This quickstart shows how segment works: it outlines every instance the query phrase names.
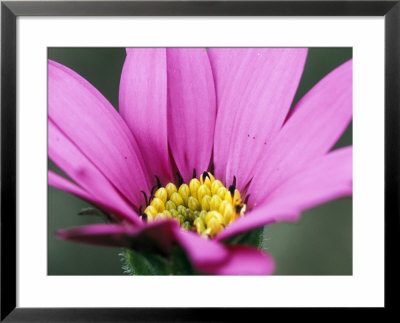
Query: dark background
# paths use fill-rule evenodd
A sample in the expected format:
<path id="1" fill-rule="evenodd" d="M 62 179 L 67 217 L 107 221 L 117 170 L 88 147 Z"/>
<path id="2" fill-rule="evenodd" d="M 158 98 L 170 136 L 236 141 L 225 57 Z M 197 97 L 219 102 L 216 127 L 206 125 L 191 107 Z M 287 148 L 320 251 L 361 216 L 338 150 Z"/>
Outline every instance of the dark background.
<path id="1" fill-rule="evenodd" d="M 352 275 L 352 198 L 343 198 L 306 211 L 297 223 L 278 223 L 267 226 L 264 235 L 264 248 L 275 258 L 277 266 L 275 275 Z M 81 209 L 88 206 L 86 202 L 68 193 L 49 187 L 48 192 L 48 275 L 122 275 L 120 249 L 92 246 L 59 240 L 54 237 L 54 230 L 68 227 L 100 222 L 98 218 L 76 215 Z M 118 95 L 120 75 L 125 57 L 125 48 L 48 48 L 48 57 L 73 69 L 96 87 L 111 103 L 114 107 L 118 108 Z M 325 75 L 339 65 L 352 57 L 352 48 L 310 48 L 303 76 L 294 100 L 296 102 L 315 84 Z M 352 125 L 351 124 L 334 148 L 352 144 Z M 62 174 L 54 164 L 49 161 L 49 169 Z"/>

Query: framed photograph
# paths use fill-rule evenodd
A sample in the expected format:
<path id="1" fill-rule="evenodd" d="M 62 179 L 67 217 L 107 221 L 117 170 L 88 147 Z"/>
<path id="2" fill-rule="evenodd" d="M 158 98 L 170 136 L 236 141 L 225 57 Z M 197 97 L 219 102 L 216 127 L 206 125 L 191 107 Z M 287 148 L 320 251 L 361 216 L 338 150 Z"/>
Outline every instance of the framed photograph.
<path id="1" fill-rule="evenodd" d="M 1 88 L 1 321 L 14 322 L 35 320 L 56 322 L 113 321 L 185 321 L 234 320 L 237 310 L 260 311 L 272 308 L 393 308 L 390 292 L 396 285 L 392 255 L 398 253 L 399 191 L 399 107 L 400 4 L 396 1 L 209 1 L 142 1 L 44 2 L 3 1 L 1 7 Z"/>

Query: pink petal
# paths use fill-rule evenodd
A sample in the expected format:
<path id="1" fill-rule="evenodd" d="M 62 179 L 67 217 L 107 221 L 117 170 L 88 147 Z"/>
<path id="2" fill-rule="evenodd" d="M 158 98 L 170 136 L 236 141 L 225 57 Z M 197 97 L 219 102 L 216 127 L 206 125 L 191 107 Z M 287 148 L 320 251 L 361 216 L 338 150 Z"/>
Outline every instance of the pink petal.
<path id="1" fill-rule="evenodd" d="M 168 88 L 168 139 L 175 162 L 181 174 L 185 181 L 190 181 L 194 167 L 200 173 L 207 170 L 210 163 L 214 134 L 216 111 L 215 92 L 213 78 L 210 64 L 206 50 L 199 48 L 167 48 Z"/>
<path id="2" fill-rule="evenodd" d="M 312 162 L 304 169 L 289 178 L 267 196 L 264 203 L 277 206 L 282 205 L 290 205 L 295 209 L 301 211 L 340 197 L 352 195 L 352 145 L 332 152 L 323 157 L 319 158 Z"/>
<path id="3" fill-rule="evenodd" d="M 278 221 L 294 221 L 298 219 L 302 211 L 315 206 L 340 197 L 349 196 L 352 194 L 352 147 L 346 147 L 332 152 L 309 163 L 305 168 L 283 182 L 265 198 L 262 204 L 255 206 L 253 210 L 248 213 L 234 222 L 221 232 L 217 237 L 219 241 L 235 234 Z"/>
<path id="4" fill-rule="evenodd" d="M 115 188 L 105 177 L 71 141 L 67 138 L 53 122 L 49 119 L 48 124 L 48 154 L 50 159 L 57 165 L 88 194 L 94 199 L 101 201 L 100 205 L 105 204 L 109 206 L 107 209 L 117 211 L 117 213 L 128 218 L 135 223 L 141 223 L 141 221 L 133 210 L 131 205 L 129 205 Z"/>
<path id="5" fill-rule="evenodd" d="M 237 179 L 237 186 L 241 191 L 254 174 L 254 168 L 259 160 L 261 154 L 269 144 L 271 139 L 281 128 L 291 104 L 299 83 L 303 71 L 307 53 L 307 48 L 235 48 L 231 49 L 218 48 L 208 50 L 217 88 L 218 113 L 216 123 L 214 150 L 215 171 L 218 177 L 229 184 L 235 175 Z"/>
<path id="6" fill-rule="evenodd" d="M 68 180 L 51 171 L 48 171 L 48 181 L 49 185 L 54 187 L 68 192 L 78 196 L 116 215 L 122 219 L 128 220 L 132 223 L 139 225 L 143 225 L 143 223 L 138 216 L 129 205 L 118 196 L 116 197 L 114 192 L 103 198 L 98 198 L 100 196 L 92 195 L 82 188 L 74 184 Z"/>
<path id="7" fill-rule="evenodd" d="M 200 269 L 207 266 L 214 266 L 226 260 L 228 256 L 228 251 L 222 244 L 217 241 L 203 238 L 195 233 L 186 231 L 180 228 L 178 224 L 175 220 L 164 220 L 150 223 L 144 227 L 135 227 L 118 224 L 100 224 L 83 226 L 56 231 L 57 237 L 61 239 L 67 239 L 85 243 L 105 246 L 118 247 L 155 249 L 164 253 L 168 253 L 172 242 L 178 242 L 187 253 L 195 268 Z"/>
<path id="8" fill-rule="evenodd" d="M 214 240 L 208 239 L 202 237 L 196 233 L 177 228 L 175 232 L 176 238 L 178 242 L 187 253 L 193 264 L 195 268 L 201 270 L 203 267 L 220 263 L 227 259 L 228 253 L 227 249 L 220 243 Z"/>
<path id="9" fill-rule="evenodd" d="M 98 224 L 82 226 L 57 231 L 56 236 L 60 239 L 66 239 L 89 244 L 114 247 L 123 247 L 137 249 L 145 249 L 156 250 L 167 254 L 174 239 L 174 232 L 177 221 L 156 221 L 144 227 L 133 227 L 121 224 Z"/>
<path id="10" fill-rule="evenodd" d="M 129 231 L 127 228 L 120 224 L 95 224 L 93 225 L 88 225 L 82 226 L 61 230 L 56 231 L 57 238 L 62 239 L 66 239 L 92 244 L 107 246 L 126 246 L 130 245 L 129 238 L 126 237 Z"/>
<path id="11" fill-rule="evenodd" d="M 216 240 L 220 241 L 240 233 L 251 230 L 255 228 L 259 227 L 276 222 L 280 218 L 287 218 L 296 214 L 292 209 L 286 208 L 280 208 L 272 207 L 267 204 L 260 206 L 256 207 L 252 210 L 233 222 L 222 231 L 216 236 Z"/>
<path id="12" fill-rule="evenodd" d="M 347 127 L 352 117 L 352 61 L 350 60 L 334 70 L 323 79 L 304 96 L 295 107 L 294 111 L 282 129 L 267 148 L 259 162 L 259 167 L 255 174 L 248 191 L 251 195 L 251 203 L 262 203 L 262 199 L 278 185 L 315 158 L 324 154 L 329 151 Z"/>
<path id="13" fill-rule="evenodd" d="M 275 263 L 272 257 L 264 251 L 249 246 L 233 245 L 227 247 L 230 253 L 228 260 L 222 264 L 215 266 L 204 267 L 202 271 L 209 274 L 218 275 L 269 275 L 273 273 L 275 268 Z"/>
<path id="14" fill-rule="evenodd" d="M 60 64 L 49 61 L 48 68 L 48 108 L 49 118 L 72 143 L 76 145 L 79 149 L 127 199 L 137 206 L 142 202 L 140 191 L 151 188 L 147 177 L 143 170 L 144 164 L 135 140 L 127 126 L 113 107 L 93 86 L 73 71 Z"/>
<path id="15" fill-rule="evenodd" d="M 137 140 L 141 152 L 145 161 L 149 174 L 158 176 L 163 183 L 173 180 L 168 150 L 167 129 L 167 61 L 165 48 L 130 48 L 127 53 L 121 76 L 119 96 L 119 110 L 122 117 L 126 122 Z"/>

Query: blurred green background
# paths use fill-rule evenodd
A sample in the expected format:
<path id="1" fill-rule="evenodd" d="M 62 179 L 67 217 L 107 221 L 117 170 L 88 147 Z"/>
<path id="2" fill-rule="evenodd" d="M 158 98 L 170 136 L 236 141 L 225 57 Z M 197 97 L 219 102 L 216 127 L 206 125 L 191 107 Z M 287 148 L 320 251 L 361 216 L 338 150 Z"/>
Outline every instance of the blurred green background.
<path id="1" fill-rule="evenodd" d="M 264 235 L 264 248 L 275 258 L 277 266 L 275 275 L 352 275 L 352 198 L 343 198 L 306 211 L 298 223 L 279 223 L 267 226 Z M 86 202 L 65 192 L 49 187 L 48 192 L 48 275 L 121 275 L 120 249 L 92 246 L 59 240 L 54 237 L 54 230 L 62 228 L 99 222 L 99 218 L 76 215 L 83 208 L 89 206 Z M 48 57 L 71 68 L 92 83 L 114 106 L 118 109 L 118 93 L 120 76 L 125 56 L 125 48 L 48 48 Z M 294 100 L 296 102 L 315 84 L 325 75 L 339 65 L 352 57 L 352 48 L 310 48 L 303 76 Z M 350 125 L 335 147 L 352 145 L 352 125 Z M 62 173 L 50 160 L 48 168 L 62 175 Z"/>

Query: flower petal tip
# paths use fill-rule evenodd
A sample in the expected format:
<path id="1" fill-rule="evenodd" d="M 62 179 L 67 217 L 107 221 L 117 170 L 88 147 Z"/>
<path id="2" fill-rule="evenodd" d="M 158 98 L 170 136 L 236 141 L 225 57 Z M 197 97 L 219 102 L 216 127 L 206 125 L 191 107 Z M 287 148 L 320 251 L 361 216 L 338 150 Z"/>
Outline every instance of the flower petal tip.
<path id="1" fill-rule="evenodd" d="M 240 245 L 227 246 L 230 253 L 228 259 L 224 262 L 213 266 L 203 267 L 202 271 L 208 274 L 215 275 L 270 275 L 274 273 L 275 269 L 275 261 L 269 254 L 262 250 L 252 247 Z"/>

